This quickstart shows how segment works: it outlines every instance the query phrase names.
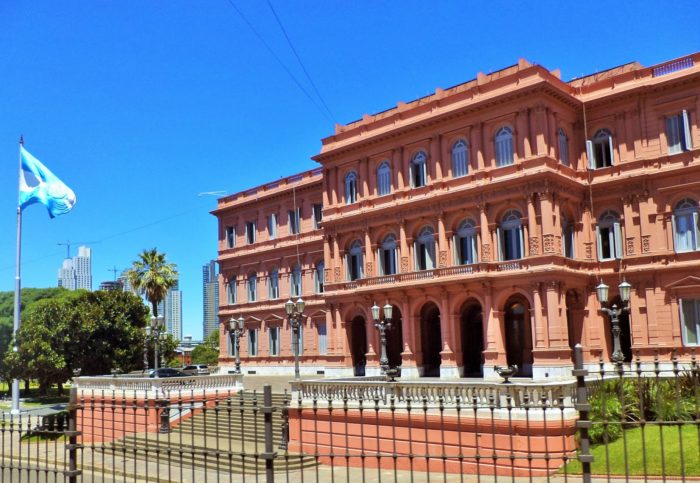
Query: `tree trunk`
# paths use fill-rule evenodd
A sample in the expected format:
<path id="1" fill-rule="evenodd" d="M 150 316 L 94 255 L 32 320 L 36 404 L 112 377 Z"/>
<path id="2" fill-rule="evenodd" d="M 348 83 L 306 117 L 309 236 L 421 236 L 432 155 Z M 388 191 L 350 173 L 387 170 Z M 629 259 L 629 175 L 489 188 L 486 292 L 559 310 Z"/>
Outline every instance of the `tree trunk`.
<path id="1" fill-rule="evenodd" d="M 59 383 L 58 382 L 57 387 L 58 396 L 63 396 L 64 389 L 63 387 L 63 383 Z"/>
<path id="2" fill-rule="evenodd" d="M 25 397 L 29 397 L 30 387 L 30 381 L 28 380 L 24 380 L 24 395 Z"/>

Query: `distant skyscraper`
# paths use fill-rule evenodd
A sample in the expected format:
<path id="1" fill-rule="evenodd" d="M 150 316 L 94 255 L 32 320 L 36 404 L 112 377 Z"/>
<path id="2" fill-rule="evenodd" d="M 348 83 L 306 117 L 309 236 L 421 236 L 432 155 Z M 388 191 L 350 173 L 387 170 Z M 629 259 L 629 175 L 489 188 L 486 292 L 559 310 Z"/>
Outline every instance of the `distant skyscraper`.
<path id="1" fill-rule="evenodd" d="M 129 282 L 127 274 L 128 273 L 128 269 L 124 269 L 121 273 L 117 280 L 117 281 L 121 282 L 123 289 L 125 292 L 129 292 L 136 293 L 135 291 Z"/>
<path id="2" fill-rule="evenodd" d="M 178 341 L 182 339 L 182 292 L 179 288 L 179 284 L 177 281 L 172 288 L 168 290 L 164 303 L 164 312 L 166 332 L 172 335 Z M 161 308 L 159 303 L 159 305 L 159 311 Z"/>
<path id="3" fill-rule="evenodd" d="M 77 255 L 71 259 L 69 258 L 64 259 L 61 267 L 58 271 L 58 286 L 66 288 L 70 290 L 81 289 L 92 290 L 91 257 L 91 249 L 84 246 L 80 246 Z"/>
<path id="4" fill-rule="evenodd" d="M 121 282 L 117 280 L 118 281 L 104 281 L 100 283 L 100 285 L 99 290 L 104 291 L 122 291 L 123 287 Z"/>
<path id="5" fill-rule="evenodd" d="M 219 298 L 218 283 L 217 266 L 216 261 L 213 260 L 203 266 L 202 270 L 203 282 L 203 338 L 206 338 L 210 334 L 218 329 L 218 314 Z"/>

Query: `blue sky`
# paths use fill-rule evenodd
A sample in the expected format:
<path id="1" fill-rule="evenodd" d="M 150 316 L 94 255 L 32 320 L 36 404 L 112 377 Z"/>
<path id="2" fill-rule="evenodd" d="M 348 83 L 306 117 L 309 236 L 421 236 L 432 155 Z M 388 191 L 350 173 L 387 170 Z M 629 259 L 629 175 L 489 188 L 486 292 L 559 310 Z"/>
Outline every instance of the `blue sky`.
<path id="1" fill-rule="evenodd" d="M 24 133 L 27 148 L 75 191 L 79 203 L 70 214 L 51 220 L 42 206 L 32 206 L 23 212 L 23 287 L 56 286 L 56 273 L 66 252 L 58 241 L 88 242 L 93 249 L 93 284 L 113 278 L 109 268 L 127 268 L 142 249 L 156 247 L 180 268 L 185 333 L 201 337 L 202 311 L 201 266 L 216 255 L 216 222 L 208 212 L 216 206 L 214 197 L 197 197 L 198 193 L 217 190 L 234 192 L 316 166 L 309 158 L 320 150 L 320 139 L 332 133 L 335 122 L 344 123 L 475 77 L 478 71 L 489 72 L 515 63 L 520 56 L 561 72 L 565 80 L 635 60 L 650 65 L 700 50 L 697 1 L 576 2 L 546 1 L 528 3 L 511 1 L 468 2 L 384 1 L 181 0 L 158 1 L 124 0 L 0 1 L 0 184 L 0 290 L 13 290 L 17 188 L 17 140 Z M 323 110 L 274 17 L 271 4 L 331 113 Z M 237 13 L 236 6 L 307 92 L 307 96 Z"/>

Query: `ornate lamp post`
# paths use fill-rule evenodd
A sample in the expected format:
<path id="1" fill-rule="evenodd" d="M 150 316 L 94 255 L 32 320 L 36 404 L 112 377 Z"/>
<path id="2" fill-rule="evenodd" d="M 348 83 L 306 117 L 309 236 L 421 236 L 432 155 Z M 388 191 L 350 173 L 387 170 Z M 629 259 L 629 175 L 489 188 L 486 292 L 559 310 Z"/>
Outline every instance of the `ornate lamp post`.
<path id="1" fill-rule="evenodd" d="M 387 354 L 387 331 L 392 329 L 392 320 L 393 306 L 387 303 L 383 308 L 383 313 L 384 317 L 380 319 L 380 307 L 375 303 L 371 308 L 372 315 L 375 322 L 375 327 L 378 331 L 380 336 L 380 367 L 382 371 L 382 374 L 386 375 L 389 380 L 393 382 L 398 373 L 398 369 L 390 367 Z"/>
<path id="2" fill-rule="evenodd" d="M 289 318 L 290 325 L 293 332 L 293 347 L 295 367 L 295 380 L 300 380 L 299 363 L 299 332 L 305 306 L 304 301 L 299 297 L 295 304 L 290 298 L 285 304 L 285 310 Z"/>
<path id="3" fill-rule="evenodd" d="M 145 371 L 148 371 L 148 362 L 147 351 L 148 341 L 151 340 L 154 342 L 154 368 L 156 371 L 154 377 L 158 377 L 157 371 L 159 367 L 159 349 L 161 337 L 165 338 L 164 328 L 164 320 L 163 316 L 151 317 L 150 325 L 146 325 L 146 342 L 144 350 L 144 367 Z"/>
<path id="4" fill-rule="evenodd" d="M 628 302 L 629 302 L 631 290 L 631 285 L 625 281 L 621 282 L 618 287 L 622 303 L 622 307 L 618 308 L 614 303 L 610 309 L 604 305 L 608 302 L 609 287 L 601 281 L 596 288 L 597 296 L 598 300 L 601 305 L 601 310 L 610 316 L 611 320 L 613 340 L 613 352 L 611 358 L 612 363 L 621 364 L 624 360 L 624 355 L 621 349 L 620 336 L 621 330 L 619 320 L 619 316 L 625 312 L 629 312 Z"/>
<path id="5" fill-rule="evenodd" d="M 241 374 L 240 363 L 240 339 L 244 333 L 244 327 L 245 321 L 242 315 L 237 319 L 232 317 L 229 322 L 229 330 L 230 334 L 233 338 L 235 354 L 235 374 Z"/>

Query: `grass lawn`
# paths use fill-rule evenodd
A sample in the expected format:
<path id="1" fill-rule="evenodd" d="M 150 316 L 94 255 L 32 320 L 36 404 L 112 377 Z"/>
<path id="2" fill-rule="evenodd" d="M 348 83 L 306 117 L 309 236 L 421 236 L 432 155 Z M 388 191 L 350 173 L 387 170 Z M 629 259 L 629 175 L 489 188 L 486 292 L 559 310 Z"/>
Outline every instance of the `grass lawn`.
<path id="1" fill-rule="evenodd" d="M 663 432 L 655 425 L 647 425 L 643 433 L 641 428 L 626 430 L 623 437 L 607 445 L 595 445 L 591 451 L 594 456 L 592 467 L 592 474 L 597 475 L 611 474 L 626 475 L 625 461 L 627 461 L 627 471 L 630 476 L 653 475 L 679 476 L 683 474 L 687 476 L 700 476 L 700 427 L 697 422 L 683 425 L 680 434 L 678 426 L 663 426 Z M 566 469 L 568 473 L 581 474 L 581 463 L 577 460 L 567 465 Z M 681 453 L 683 458 L 683 465 L 681 465 Z M 646 473 L 644 466 L 646 456 Z"/>

